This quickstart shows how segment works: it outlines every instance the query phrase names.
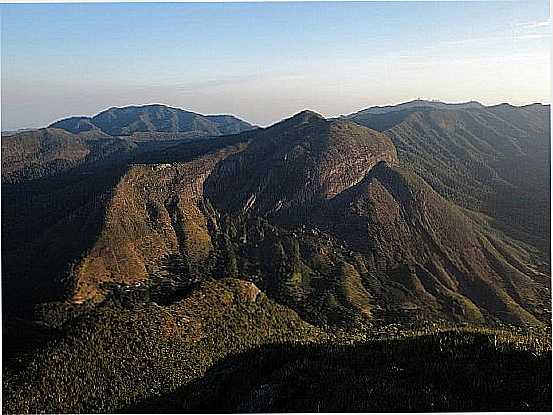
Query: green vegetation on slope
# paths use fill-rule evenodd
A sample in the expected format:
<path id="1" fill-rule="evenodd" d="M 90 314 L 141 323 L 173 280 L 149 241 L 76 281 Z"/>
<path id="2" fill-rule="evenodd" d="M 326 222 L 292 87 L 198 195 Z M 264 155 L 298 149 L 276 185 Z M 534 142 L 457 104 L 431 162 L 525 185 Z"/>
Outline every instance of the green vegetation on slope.
<path id="1" fill-rule="evenodd" d="M 548 410 L 551 406 L 551 339 L 546 331 L 532 333 L 512 328 L 451 327 L 428 324 L 412 328 L 390 325 L 377 330 L 341 330 L 317 328 L 302 321 L 296 313 L 269 300 L 254 284 L 234 279 L 204 282 L 184 298 L 165 305 L 140 301 L 121 303 L 115 298 L 94 307 L 83 305 L 69 309 L 51 304 L 36 313 L 42 320 L 40 332 L 48 338 L 47 327 L 52 331 L 49 341 L 31 351 L 4 353 L 3 395 L 4 413 L 131 412 L 258 412 L 313 411 Z M 4 342 L 25 341 L 24 336 L 14 337 L 13 328 L 26 329 L 19 323 L 4 333 Z M 28 332 L 35 336 L 39 331 L 35 324 Z"/>
<path id="2" fill-rule="evenodd" d="M 136 303 L 127 308 L 108 303 L 82 311 L 58 328 L 64 333 L 34 354 L 17 356 L 4 364 L 3 387 L 4 412 L 11 413 L 46 412 L 54 413 L 77 412 L 111 412 L 124 410 L 127 406 L 174 390 L 179 386 L 199 377 L 218 360 L 230 353 L 238 353 L 260 344 L 316 339 L 324 335 L 321 331 L 303 322 L 293 311 L 272 302 L 251 283 L 232 280 L 206 281 L 188 297 L 167 306 L 160 306 L 154 303 Z M 52 325 L 60 325 L 66 313 L 55 313 L 51 310 L 44 317 Z"/>
<path id="3" fill-rule="evenodd" d="M 230 115 L 203 115 L 163 105 L 145 105 L 141 106 L 116 107 L 105 110 L 93 117 L 73 117 L 55 122 L 49 127 L 60 128 L 75 133 L 98 130 L 113 136 L 129 136 L 135 133 L 157 132 L 162 133 L 186 133 L 190 137 L 215 136 L 229 134 L 233 134 L 253 128 L 251 124 Z"/>
<path id="4" fill-rule="evenodd" d="M 550 121 L 550 106 L 536 105 L 516 107 L 505 104 L 489 107 L 478 105 L 453 106 L 435 105 L 421 101 L 416 105 L 383 108 L 378 111 L 365 110 L 347 117 L 362 125 L 382 131 L 392 139 L 402 165 L 411 168 L 439 193 L 460 206 L 488 214 L 495 220 L 494 226 L 516 238 L 528 242 L 541 249 L 543 257 L 549 257 L 549 231 Z"/>

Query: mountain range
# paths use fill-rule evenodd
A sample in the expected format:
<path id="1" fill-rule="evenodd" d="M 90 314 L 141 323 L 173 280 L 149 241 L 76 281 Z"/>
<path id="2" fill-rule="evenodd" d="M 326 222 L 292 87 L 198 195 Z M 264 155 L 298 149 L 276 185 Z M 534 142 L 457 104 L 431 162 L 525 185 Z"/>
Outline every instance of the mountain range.
<path id="1" fill-rule="evenodd" d="M 130 327 L 146 339 L 145 326 L 157 340 L 176 337 L 184 349 L 170 347 L 171 353 L 200 353 L 195 341 L 216 341 L 205 333 L 203 313 L 226 333 L 237 332 L 237 342 L 258 346 L 281 337 L 282 341 L 329 342 L 396 324 L 422 326 L 430 324 L 494 327 L 512 326 L 532 330 L 549 330 L 551 314 L 550 230 L 550 107 L 539 104 L 517 107 L 506 104 L 488 107 L 473 101 L 461 105 L 419 100 L 394 106 L 369 108 L 350 115 L 328 119 L 308 109 L 263 129 L 229 116 L 205 116 L 160 105 L 109 109 L 93 117 L 72 117 L 40 129 L 2 137 L 3 305 L 11 327 L 21 327 L 13 321 L 27 321 L 28 334 L 12 334 L 14 339 L 58 335 L 44 351 L 43 362 L 71 355 L 49 381 L 67 388 L 80 369 L 79 355 L 95 360 L 93 349 L 106 350 L 104 327 L 111 327 L 116 344 L 130 344 L 123 327 Z M 180 402 L 174 410 L 203 408 L 214 386 L 186 386 L 204 398 L 163 397 L 159 395 L 188 383 L 189 369 L 181 368 L 170 382 L 144 400 L 150 386 L 140 384 L 141 399 L 122 393 L 115 408 L 105 398 L 108 382 L 93 386 L 102 389 L 102 399 L 87 395 L 88 405 L 60 398 L 66 405 L 47 407 L 53 411 L 145 409 Z M 10 378 L 11 409 L 17 412 L 42 410 L 30 396 L 16 398 L 28 386 L 22 378 L 38 376 L 41 360 L 31 360 L 31 364 Z M 211 363 L 196 363 L 202 372 L 235 347 L 207 347 Z M 238 410 L 271 410 L 242 394 L 240 400 L 228 405 Z M 153 346 L 143 338 L 142 345 L 125 353 L 143 365 L 143 351 Z M 49 396 L 51 388 L 28 389 L 38 396 Z M 237 325 L 229 328 L 223 317 L 228 309 Z M 281 410 L 313 407 L 278 405 Z M 258 333 L 247 343 L 248 329 Z M 157 359 L 162 359 L 159 349 L 150 349 Z M 204 378 L 211 385 L 219 378 Z"/>

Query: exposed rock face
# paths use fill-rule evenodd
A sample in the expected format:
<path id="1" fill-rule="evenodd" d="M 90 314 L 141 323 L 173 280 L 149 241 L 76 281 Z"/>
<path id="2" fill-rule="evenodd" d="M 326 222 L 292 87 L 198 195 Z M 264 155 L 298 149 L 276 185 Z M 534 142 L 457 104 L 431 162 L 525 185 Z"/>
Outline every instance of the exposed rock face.
<path id="1" fill-rule="evenodd" d="M 383 160 L 393 163 L 397 161 L 395 149 L 389 139 L 381 134 L 346 121 L 329 121 L 314 113 L 306 111 L 259 132 L 258 137 L 242 152 L 228 158 L 218 166 L 206 183 L 206 193 L 217 207 L 226 212 L 249 211 L 264 215 L 270 213 L 279 214 L 295 209 L 309 209 L 312 205 L 333 197 L 345 189 L 359 182 L 376 163 Z"/>
<path id="2" fill-rule="evenodd" d="M 251 302 L 255 302 L 258 298 L 261 293 L 258 287 L 254 284 L 246 281 L 247 282 L 242 282 L 242 286 L 240 291 L 238 292 L 240 301 L 247 302 L 245 303 Z"/>
<path id="3" fill-rule="evenodd" d="M 76 286 L 73 296 L 75 300 L 91 299 L 99 300 L 105 292 L 101 288 L 101 283 L 112 282 L 128 284 L 144 281 L 162 259 L 173 256 L 181 256 L 187 258 L 188 263 L 198 266 L 204 266 L 213 247 L 208 229 L 209 213 L 203 200 L 203 185 L 206 178 L 217 163 L 242 148 L 237 145 L 187 163 L 148 165 L 133 165 L 123 176 L 114 190 L 105 212 L 102 230 L 93 246 L 78 266 L 75 274 Z"/>

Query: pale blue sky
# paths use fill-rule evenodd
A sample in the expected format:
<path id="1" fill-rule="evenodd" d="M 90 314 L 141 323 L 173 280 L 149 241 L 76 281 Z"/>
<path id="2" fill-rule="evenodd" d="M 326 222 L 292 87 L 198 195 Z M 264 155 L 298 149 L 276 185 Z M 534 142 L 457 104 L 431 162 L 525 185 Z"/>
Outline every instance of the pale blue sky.
<path id="1" fill-rule="evenodd" d="M 108 107 L 133 104 L 162 103 L 202 113 L 231 113 L 254 123 L 266 125 L 307 107 L 328 116 L 349 113 L 373 105 L 386 105 L 421 97 L 455 102 L 475 99 L 487 104 L 506 102 L 517 104 L 550 101 L 550 26 L 548 1 L 502 2 L 241 3 L 105 4 L 0 5 L 2 16 L 1 36 L 2 130 L 42 126 L 67 115 L 92 115 Z"/>

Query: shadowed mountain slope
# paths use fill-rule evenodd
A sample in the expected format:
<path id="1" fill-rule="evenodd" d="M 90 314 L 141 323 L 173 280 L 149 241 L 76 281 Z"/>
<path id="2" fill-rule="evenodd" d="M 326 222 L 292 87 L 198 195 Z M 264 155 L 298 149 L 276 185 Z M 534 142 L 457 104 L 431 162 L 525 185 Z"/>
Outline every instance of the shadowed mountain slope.
<path id="1" fill-rule="evenodd" d="M 441 197 L 428 185 L 411 171 L 380 162 L 362 182 L 342 193 L 332 201 L 330 209 L 324 212 L 319 225 L 331 229 L 354 250 L 363 253 L 369 267 L 387 276 L 378 278 L 382 284 L 394 284 L 400 289 L 399 302 L 408 308 L 437 309 L 442 313 L 464 318 L 480 320 L 488 313 L 505 320 L 518 323 L 537 323 L 532 314 L 539 315 L 548 302 L 548 277 L 535 265 L 527 265 L 534 260 L 528 253 L 528 248 L 486 228 L 481 221 L 472 218 L 464 211 Z"/>
<path id="2" fill-rule="evenodd" d="M 17 134 L 2 138 L 2 183 L 14 183 L 52 176 L 85 163 L 91 164 L 101 161 L 114 161 L 118 159 L 129 159 L 130 154 L 136 149 L 136 145 L 129 140 L 117 139 L 100 132 L 73 134 L 58 128 L 46 128 Z"/>
<path id="3" fill-rule="evenodd" d="M 142 402 L 131 407 L 131 412 L 166 413 L 193 412 L 197 413 L 322 412 L 398 412 L 478 410 L 512 410 L 549 409 L 551 388 L 546 385 L 551 374 L 549 354 L 517 349 L 513 344 L 503 343 L 501 332 L 474 332 L 470 330 L 456 330 L 418 336 L 344 344 L 268 345 L 228 357 L 214 366 L 201 378 L 163 396 Z"/>
<path id="4" fill-rule="evenodd" d="M 4 355 L 3 384 L 3 405 L 5 413 L 111 413 L 116 412 L 169 413 L 305 411 L 450 410 L 548 410 L 551 406 L 551 358 L 549 337 L 508 329 L 465 328 L 450 330 L 438 327 L 397 331 L 397 326 L 386 327 L 378 334 L 364 331 L 346 332 L 328 332 L 302 321 L 298 314 L 271 300 L 253 283 L 235 279 L 205 280 L 184 297 L 170 304 L 142 301 L 126 302 L 114 297 L 94 307 L 51 304 L 41 307 L 31 328 L 12 322 L 4 327 L 3 337 L 21 347 L 26 344 L 26 335 L 54 331 L 48 341 L 24 353 Z"/>

